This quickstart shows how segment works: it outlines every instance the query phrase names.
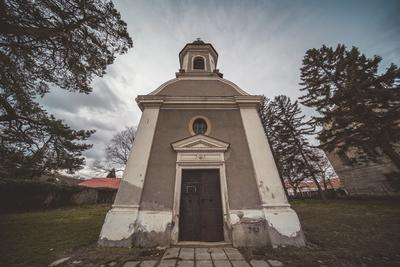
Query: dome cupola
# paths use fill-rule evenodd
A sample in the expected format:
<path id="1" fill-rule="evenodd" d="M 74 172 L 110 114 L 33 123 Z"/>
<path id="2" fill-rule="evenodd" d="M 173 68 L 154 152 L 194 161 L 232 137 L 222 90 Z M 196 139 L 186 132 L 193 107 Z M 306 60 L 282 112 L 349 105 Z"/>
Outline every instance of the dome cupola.
<path id="1" fill-rule="evenodd" d="M 199 38 L 191 43 L 186 44 L 179 54 L 180 65 L 180 69 L 178 73 L 176 73 L 176 77 L 187 76 L 217 76 L 221 77 L 223 76 L 216 67 L 217 66 L 218 54 L 214 48 L 210 43 L 205 43 Z"/>

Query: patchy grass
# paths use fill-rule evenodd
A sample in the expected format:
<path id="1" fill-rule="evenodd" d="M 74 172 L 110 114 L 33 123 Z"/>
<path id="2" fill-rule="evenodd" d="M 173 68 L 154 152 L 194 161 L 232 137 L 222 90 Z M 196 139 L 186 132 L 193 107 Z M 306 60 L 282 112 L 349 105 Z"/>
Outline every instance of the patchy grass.
<path id="1" fill-rule="evenodd" d="M 72 250 L 82 246 L 89 245 L 97 240 L 106 212 L 110 207 L 107 205 L 95 205 L 83 207 L 66 208 L 42 212 L 7 214 L 0 214 L 0 238 L 1 242 L 0 251 L 0 266 L 46 266 L 52 261 L 69 254 Z"/>
<path id="2" fill-rule="evenodd" d="M 270 248 L 260 249 L 242 249 L 247 258 L 270 259 L 277 259 L 289 266 L 400 266 L 400 203 L 396 201 L 350 201 L 346 200 L 336 201 L 325 201 L 310 200 L 292 202 L 293 208 L 298 212 L 308 244 L 306 248 L 294 248 L 290 247 L 274 249 Z M 60 209 L 51 211 L 0 215 L 0 266 L 46 266 L 51 262 L 64 256 L 72 256 L 73 260 L 80 260 L 81 264 L 73 264 L 69 262 L 68 266 L 96 266 L 112 261 L 116 261 L 118 266 L 131 259 L 141 259 L 160 258 L 162 251 L 118 248 L 97 248 L 96 243 L 108 206 L 104 205 L 94 205 L 85 207 Z"/>
<path id="3" fill-rule="evenodd" d="M 361 201 L 349 200 L 323 201 L 310 200 L 306 201 L 294 201 L 291 206 L 298 212 L 307 241 L 307 248 L 280 248 L 276 249 L 268 248 L 260 250 L 244 250 L 247 257 L 277 259 L 291 266 L 400 266 L 400 203 L 396 201 L 389 201 L 365 200 Z"/>

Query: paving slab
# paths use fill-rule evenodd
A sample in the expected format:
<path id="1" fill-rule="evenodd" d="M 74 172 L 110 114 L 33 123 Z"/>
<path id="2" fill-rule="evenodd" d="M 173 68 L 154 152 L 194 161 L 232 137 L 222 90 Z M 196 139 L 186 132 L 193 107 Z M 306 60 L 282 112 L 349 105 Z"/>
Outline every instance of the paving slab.
<path id="1" fill-rule="evenodd" d="M 233 266 L 231 264 L 228 260 L 216 260 L 218 261 L 214 261 L 214 263 L 215 267 L 229 267 Z"/>
<path id="2" fill-rule="evenodd" d="M 49 267 L 57 266 L 69 260 L 71 257 L 64 257 L 66 258 L 62 258 L 53 262 L 49 264 Z"/>
<path id="3" fill-rule="evenodd" d="M 127 261 L 129 262 L 125 262 L 123 265 L 123 267 L 135 267 L 139 265 L 140 261 Z"/>
<path id="4" fill-rule="evenodd" d="M 268 264 L 269 262 L 270 266 L 275 267 L 283 267 L 284 265 L 281 261 L 275 260 L 268 260 Z"/>
<path id="5" fill-rule="evenodd" d="M 213 267 L 213 264 L 211 260 L 196 260 L 196 267 Z"/>
<path id="6" fill-rule="evenodd" d="M 177 258 L 179 255 L 180 248 L 167 248 L 165 252 L 162 258 L 162 259 L 166 259 Z"/>
<path id="7" fill-rule="evenodd" d="M 234 267 L 250 267 L 250 264 L 248 263 L 244 260 L 232 260 L 231 262 L 233 266 Z"/>
<path id="8" fill-rule="evenodd" d="M 234 253 L 226 253 L 229 259 L 229 260 L 233 261 L 234 260 L 244 260 L 244 257 L 238 252 Z"/>
<path id="9" fill-rule="evenodd" d="M 232 248 L 224 248 L 224 250 L 227 255 L 230 261 L 231 260 L 244 260 L 244 258 L 241 253 L 240 253 L 238 249 Z"/>
<path id="10" fill-rule="evenodd" d="M 178 261 L 178 266 L 181 267 L 194 267 L 194 261 L 185 260 L 183 261 Z"/>
<path id="11" fill-rule="evenodd" d="M 224 253 L 224 252 L 223 248 L 215 247 L 211 248 L 208 248 L 209 252 L 214 253 Z"/>
<path id="12" fill-rule="evenodd" d="M 240 253 L 238 249 L 229 247 L 228 248 L 224 248 L 224 251 L 227 253 Z"/>
<path id="13" fill-rule="evenodd" d="M 211 248 L 195 248 L 195 252 L 198 253 L 211 253 Z"/>
<path id="14" fill-rule="evenodd" d="M 139 266 L 142 267 L 154 267 L 157 263 L 159 261 L 155 260 L 144 260 L 146 261 L 142 261 Z"/>
<path id="15" fill-rule="evenodd" d="M 251 260 L 250 263 L 252 267 L 270 267 L 270 266 L 266 261 L 262 260 Z"/>
<path id="16" fill-rule="evenodd" d="M 221 248 L 210 248 L 211 254 L 212 259 L 215 261 L 224 260 L 228 260 L 228 259 L 223 249 Z"/>
<path id="17" fill-rule="evenodd" d="M 208 249 L 206 248 L 196 248 L 195 251 L 195 257 L 196 261 L 199 260 L 211 260 L 211 257 Z"/>
<path id="18" fill-rule="evenodd" d="M 185 260 L 194 260 L 194 248 L 183 248 L 180 250 L 179 257 L 180 259 Z"/>
<path id="19" fill-rule="evenodd" d="M 173 260 L 169 259 L 169 261 L 167 258 L 166 260 L 162 260 L 159 265 L 158 267 L 175 267 L 176 263 L 176 261 L 174 258 Z"/>

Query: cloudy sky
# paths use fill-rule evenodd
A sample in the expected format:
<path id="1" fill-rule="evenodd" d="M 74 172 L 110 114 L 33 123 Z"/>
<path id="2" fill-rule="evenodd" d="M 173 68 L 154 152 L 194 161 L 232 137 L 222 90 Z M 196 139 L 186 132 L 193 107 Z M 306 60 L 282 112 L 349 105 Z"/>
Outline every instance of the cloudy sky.
<path id="1" fill-rule="evenodd" d="M 102 160 L 104 156 L 104 147 L 113 135 L 127 126 L 134 126 L 138 124 L 141 113 L 134 100 L 137 94 L 147 94 L 164 82 L 175 77 L 175 73 L 179 68 L 178 54 L 185 44 L 198 37 L 213 44 L 219 54 L 218 68 L 224 74 L 224 78 L 229 79 L 251 94 L 263 94 L 270 97 L 280 94 L 285 94 L 294 98 L 300 96 L 299 85 L 299 69 L 306 50 L 312 48 L 319 48 L 323 44 L 335 47 L 339 42 L 349 46 L 356 46 L 369 57 L 376 54 L 383 57 L 382 70 L 392 62 L 400 66 L 400 0 L 356 1 L 286 1 L 282 0 L 268 1 L 162 1 L 127 1 L 114 1 L 117 8 L 128 25 L 128 29 L 135 46 L 126 54 L 118 57 L 114 64 L 107 68 L 107 74 L 102 78 L 97 78 L 93 83 L 93 93 L 89 95 L 65 92 L 56 88 L 41 101 L 47 110 L 77 129 L 96 129 L 97 131 L 90 140 L 94 147 L 85 153 L 88 166 L 78 173 L 86 178 L 95 175 L 91 170 L 90 166 L 95 159 Z"/>

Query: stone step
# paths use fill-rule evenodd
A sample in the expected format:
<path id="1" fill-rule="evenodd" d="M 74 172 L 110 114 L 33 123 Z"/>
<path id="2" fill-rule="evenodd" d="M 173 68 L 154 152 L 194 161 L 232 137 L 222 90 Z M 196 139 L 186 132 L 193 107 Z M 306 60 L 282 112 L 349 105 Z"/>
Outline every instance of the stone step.
<path id="1" fill-rule="evenodd" d="M 173 247 L 180 247 L 199 248 L 203 248 L 222 247 L 232 247 L 232 243 L 224 242 L 207 242 L 189 241 L 181 241 L 176 244 L 170 246 Z"/>

